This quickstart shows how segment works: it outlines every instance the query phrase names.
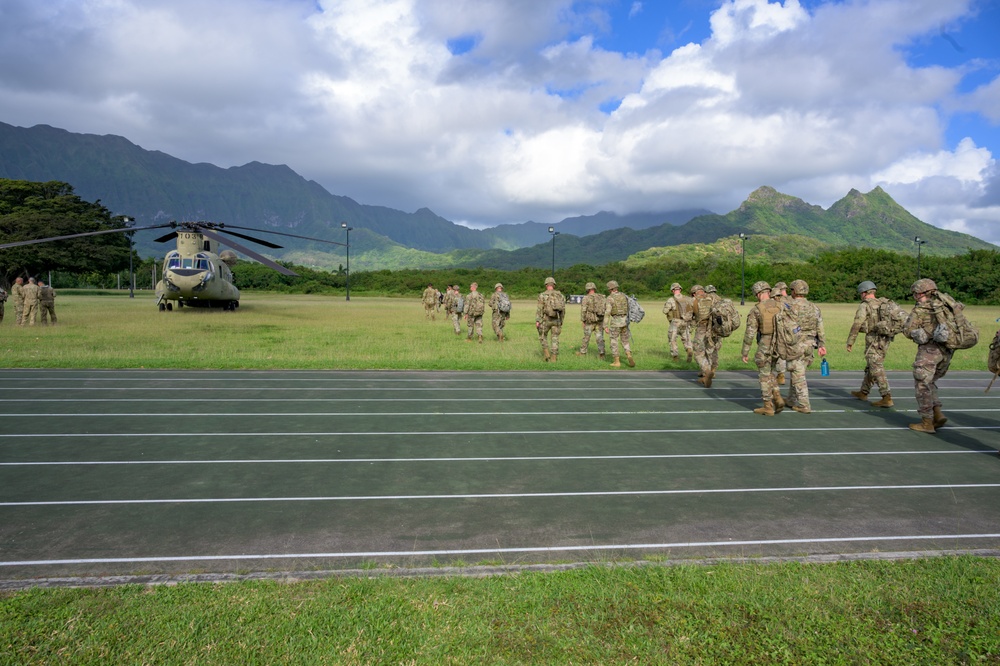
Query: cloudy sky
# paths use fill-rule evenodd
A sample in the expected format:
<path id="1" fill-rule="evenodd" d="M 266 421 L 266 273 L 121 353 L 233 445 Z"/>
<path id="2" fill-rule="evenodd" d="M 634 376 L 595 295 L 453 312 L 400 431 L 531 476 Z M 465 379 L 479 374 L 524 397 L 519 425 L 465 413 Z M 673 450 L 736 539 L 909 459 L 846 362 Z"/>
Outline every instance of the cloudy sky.
<path id="1" fill-rule="evenodd" d="M 256 161 L 286 165 L 335 194 L 409 211 L 425 206 L 454 221 L 476 226 L 531 220 L 550 224 L 570 215 L 702 207 L 726 213 L 762 184 L 826 207 L 854 188 L 866 192 L 879 185 L 925 222 L 1000 242 L 1000 0 L 333 0 L 2 0 L 0 9 L 0 121 L 23 127 L 44 123 L 76 132 L 121 135 L 149 150 L 225 167 Z"/>

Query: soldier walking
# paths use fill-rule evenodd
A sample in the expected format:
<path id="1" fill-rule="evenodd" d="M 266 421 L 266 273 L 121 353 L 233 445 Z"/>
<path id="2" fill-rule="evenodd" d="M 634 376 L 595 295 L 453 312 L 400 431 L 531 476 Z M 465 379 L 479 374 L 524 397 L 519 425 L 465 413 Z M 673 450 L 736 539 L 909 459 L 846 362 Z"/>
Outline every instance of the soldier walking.
<path id="1" fill-rule="evenodd" d="M 711 325 L 710 312 L 714 301 L 706 292 L 702 285 L 696 284 L 691 287 L 693 303 L 693 319 L 695 327 L 695 331 L 692 342 L 693 357 L 700 367 L 698 382 L 709 388 L 714 377 L 712 355 L 715 348 L 715 343 Z"/>
<path id="2" fill-rule="evenodd" d="M 497 283 L 488 305 L 492 311 L 491 324 L 498 341 L 503 343 L 504 339 L 504 329 L 507 321 L 510 317 L 509 304 L 509 297 L 504 293 L 504 289 L 502 283 Z M 501 309 L 500 304 L 505 298 L 509 308 L 506 313 Z"/>
<path id="3" fill-rule="evenodd" d="M 679 359 L 678 337 L 687 353 L 687 362 L 691 362 L 693 355 L 690 330 L 690 323 L 693 317 L 693 300 L 689 297 L 683 295 L 681 284 L 674 282 L 670 288 L 673 295 L 666 301 L 663 307 L 663 312 L 669 321 L 668 340 L 671 356 L 675 362 Z"/>
<path id="4" fill-rule="evenodd" d="M 596 293 L 596 285 L 592 281 L 585 284 L 586 293 L 581 304 L 581 319 L 583 331 L 582 345 L 575 355 L 580 356 L 587 354 L 591 337 L 595 333 L 599 360 L 605 360 L 604 318 L 606 299 L 604 295 Z"/>
<path id="5" fill-rule="evenodd" d="M 852 391 L 851 395 L 863 401 L 867 401 L 871 387 L 877 385 L 882 399 L 871 404 L 878 407 L 886 408 L 894 406 L 888 379 L 885 371 L 884 362 L 893 337 L 879 333 L 877 329 L 879 320 L 879 306 L 882 299 L 876 297 L 877 286 L 871 281 L 863 281 L 857 286 L 861 301 L 857 311 L 847 340 L 846 351 L 850 353 L 859 333 L 865 333 L 865 353 L 866 365 L 861 386 L 858 391 Z"/>
<path id="6" fill-rule="evenodd" d="M 941 403 L 938 397 L 937 380 L 943 377 L 949 368 L 954 352 L 935 339 L 935 331 L 939 325 L 936 313 L 944 311 L 945 305 L 938 297 L 937 285 L 932 279 L 923 278 L 915 282 L 910 288 L 916 303 L 904 326 L 903 333 L 918 345 L 913 367 L 913 372 L 918 413 L 921 418 L 921 423 L 911 423 L 908 428 L 920 432 L 933 433 L 948 422 L 941 411 Z"/>
<path id="7" fill-rule="evenodd" d="M 49 325 L 47 319 L 51 318 L 52 326 L 57 323 L 54 307 L 54 301 L 56 297 L 56 293 L 54 289 L 43 281 L 38 280 L 39 290 L 39 308 L 41 325 L 45 326 Z"/>
<path id="8" fill-rule="evenodd" d="M 771 299 L 775 301 L 780 305 L 784 305 L 789 299 L 787 292 L 787 287 L 786 283 L 782 281 L 778 281 L 773 286 L 771 292 Z M 776 381 L 779 386 L 784 385 L 786 380 L 787 361 L 779 357 L 776 362 L 775 368 L 776 374 Z"/>
<path id="9" fill-rule="evenodd" d="M 799 279 L 791 282 L 792 296 L 790 309 L 798 324 L 801 331 L 802 354 L 797 358 L 787 361 L 787 367 L 790 377 L 790 387 L 787 402 L 794 411 L 805 414 L 811 413 L 806 371 L 814 359 L 814 350 L 818 350 L 821 357 L 826 355 L 825 334 L 821 311 L 819 307 L 806 299 L 810 288 L 804 280 Z"/>
<path id="10" fill-rule="evenodd" d="M 478 337 L 478 341 L 481 345 L 483 341 L 483 325 L 482 321 L 485 310 L 485 297 L 478 290 L 478 284 L 474 281 L 470 286 L 470 293 L 465 297 L 464 310 L 467 322 L 468 330 L 467 342 L 471 342 L 474 334 Z"/>
<path id="11" fill-rule="evenodd" d="M 0 323 L 2 323 L 4 316 L 5 304 L 8 298 L 8 294 L 6 290 L 2 287 L 0 287 Z"/>
<path id="12" fill-rule="evenodd" d="M 14 299 L 15 313 L 15 324 L 18 326 L 22 326 L 24 321 L 23 319 L 24 297 L 24 282 L 22 277 L 17 277 L 14 284 L 11 289 L 11 295 Z"/>
<path id="13" fill-rule="evenodd" d="M 435 316 L 437 300 L 437 291 L 432 284 L 428 284 L 427 288 L 423 291 L 422 300 L 425 312 L 425 319 L 435 320 Z"/>
<path id="14" fill-rule="evenodd" d="M 556 362 L 558 357 L 559 339 L 565 311 L 565 298 L 561 292 L 556 289 L 554 277 L 547 277 L 544 282 L 545 290 L 538 295 L 536 310 L 536 327 L 545 362 Z"/>
<path id="15" fill-rule="evenodd" d="M 30 326 L 35 326 L 38 308 L 39 296 L 39 288 L 34 277 L 30 277 L 28 285 L 24 285 L 22 290 L 24 303 L 22 317 L 22 325 L 25 323 Z"/>
<path id="16" fill-rule="evenodd" d="M 459 285 L 448 285 L 444 303 L 446 314 L 452 322 L 455 335 L 461 335 L 461 318 L 464 307 L 464 301 L 460 307 L 459 302 L 461 297 Z"/>
<path id="17" fill-rule="evenodd" d="M 626 296 L 619 292 L 619 284 L 614 279 L 606 283 L 610 295 L 606 298 L 604 318 L 605 333 L 610 335 L 610 347 L 613 358 L 612 367 L 621 367 L 620 358 L 620 349 L 623 349 L 626 355 L 628 365 L 633 368 L 635 364 L 630 345 L 631 336 L 629 327 L 628 306 L 628 300 Z"/>
<path id="18" fill-rule="evenodd" d="M 741 356 L 744 363 L 749 363 L 749 352 L 755 339 L 758 347 L 753 359 L 758 369 L 758 377 L 763 403 L 763 407 L 753 409 L 756 414 L 770 416 L 780 413 L 784 406 L 775 377 L 775 366 L 777 355 L 773 347 L 775 323 L 775 317 L 781 307 L 776 301 L 770 298 L 770 285 L 765 281 L 758 281 L 750 288 L 759 302 L 748 312 Z"/>

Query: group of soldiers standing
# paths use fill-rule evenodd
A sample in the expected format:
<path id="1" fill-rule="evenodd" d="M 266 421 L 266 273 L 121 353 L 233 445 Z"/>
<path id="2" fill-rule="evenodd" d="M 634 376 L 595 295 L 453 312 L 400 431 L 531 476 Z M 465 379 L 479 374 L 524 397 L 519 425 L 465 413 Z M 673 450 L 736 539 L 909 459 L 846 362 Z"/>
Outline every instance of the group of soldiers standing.
<path id="1" fill-rule="evenodd" d="M 462 331 L 461 322 L 464 317 L 468 332 L 465 341 L 471 342 L 476 338 L 481 345 L 483 341 L 483 319 L 487 306 L 492 310 L 492 328 L 498 342 L 505 342 L 505 326 L 510 317 L 510 300 L 501 283 L 495 284 L 493 293 L 488 301 L 478 289 L 478 282 L 470 283 L 469 293 L 463 296 L 459 284 L 448 285 L 446 293 L 441 296 L 439 302 L 452 324 L 456 335 L 461 335 Z M 428 291 L 437 291 L 429 284 L 424 297 L 425 309 L 428 301 L 427 297 Z M 428 317 L 434 319 L 432 312 Z"/>
<path id="2" fill-rule="evenodd" d="M 56 294 L 55 290 L 43 281 L 30 276 L 26 285 L 22 277 L 17 277 L 9 295 L 13 300 L 15 309 L 16 325 L 21 326 L 25 325 L 34 326 L 37 320 L 43 325 L 48 325 L 48 319 L 53 324 L 57 323 L 54 305 Z M 5 303 L 8 299 L 8 294 L 4 289 L 0 288 L 0 323 L 4 318 Z"/>
<path id="3" fill-rule="evenodd" d="M 710 314 L 713 305 L 722 299 L 713 285 L 703 286 L 697 283 L 691 287 L 689 296 L 683 294 L 682 286 L 675 282 L 670 287 L 672 295 L 665 303 L 662 311 L 669 321 L 668 342 L 672 359 L 679 360 L 680 342 L 687 354 L 687 362 L 695 361 L 699 367 L 698 382 L 710 388 L 719 364 L 719 353 L 724 339 L 713 333 Z"/>
<path id="4" fill-rule="evenodd" d="M 628 299 L 621 291 L 617 281 L 612 280 L 605 284 L 609 295 L 598 294 L 596 284 L 592 282 L 585 283 L 586 294 L 581 303 L 581 320 L 583 336 L 580 348 L 575 353 L 578 357 L 588 354 L 591 337 L 596 334 L 596 343 L 599 360 L 605 360 L 605 334 L 607 335 L 612 359 L 611 367 L 621 367 L 621 355 L 623 351 L 629 368 L 635 366 L 631 345 L 631 331 L 629 327 L 629 312 Z M 536 323 L 540 316 L 536 311 Z M 543 339 L 543 353 L 546 346 Z M 541 307 L 542 294 L 539 298 Z"/>

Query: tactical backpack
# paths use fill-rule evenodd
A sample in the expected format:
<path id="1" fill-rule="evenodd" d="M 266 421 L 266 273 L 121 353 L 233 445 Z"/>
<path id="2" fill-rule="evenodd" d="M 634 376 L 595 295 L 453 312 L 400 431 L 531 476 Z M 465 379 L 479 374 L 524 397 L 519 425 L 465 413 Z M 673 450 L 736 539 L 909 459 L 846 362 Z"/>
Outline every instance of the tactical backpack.
<path id="1" fill-rule="evenodd" d="M 1000 373 L 1000 332 L 999 330 L 989 348 L 990 350 L 987 361 L 989 371 L 995 375 Z"/>
<path id="2" fill-rule="evenodd" d="M 964 315 L 964 305 L 954 300 L 950 295 L 938 292 L 937 297 L 944 306 L 933 311 L 939 327 L 944 327 L 947 331 L 947 339 L 940 343 L 950 350 L 968 349 L 975 346 L 978 342 L 979 334 L 978 330 Z"/>
<path id="3" fill-rule="evenodd" d="M 774 317 L 773 349 L 779 358 L 787 361 L 799 359 L 803 355 L 802 332 L 796 317 L 789 304 L 783 304 Z"/>
<path id="4" fill-rule="evenodd" d="M 904 325 L 909 316 L 906 310 L 892 300 L 885 298 L 879 298 L 879 304 L 876 311 L 877 320 L 874 332 L 881 335 L 892 337 L 902 333 Z"/>
<path id="5" fill-rule="evenodd" d="M 458 313 L 464 313 L 464 297 L 459 293 L 455 298 L 455 311 Z"/>
<path id="6" fill-rule="evenodd" d="M 552 318 L 562 317 L 565 310 L 565 298 L 561 292 L 556 291 L 546 294 L 543 308 L 545 316 Z"/>
<path id="7" fill-rule="evenodd" d="M 606 299 L 604 295 L 596 293 L 585 297 L 584 304 L 583 321 L 588 324 L 595 324 L 602 320 L 604 316 L 606 304 Z"/>
<path id="8" fill-rule="evenodd" d="M 506 292 L 500 291 L 497 302 L 499 312 L 505 314 L 509 314 L 511 310 L 511 301 L 508 294 Z"/>
<path id="9" fill-rule="evenodd" d="M 627 296 L 628 308 L 628 319 L 629 323 L 638 323 L 644 318 L 645 312 L 634 295 Z"/>
<path id="10" fill-rule="evenodd" d="M 710 313 L 710 320 L 713 333 L 716 337 L 728 337 L 741 326 L 741 316 L 730 299 L 721 299 L 712 306 Z"/>

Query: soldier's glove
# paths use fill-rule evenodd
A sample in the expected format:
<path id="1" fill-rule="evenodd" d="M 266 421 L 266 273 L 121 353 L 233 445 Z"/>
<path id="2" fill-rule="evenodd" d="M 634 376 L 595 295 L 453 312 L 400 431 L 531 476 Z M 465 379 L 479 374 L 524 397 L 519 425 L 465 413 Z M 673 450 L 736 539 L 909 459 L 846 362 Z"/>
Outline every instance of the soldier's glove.
<path id="1" fill-rule="evenodd" d="M 949 331 L 946 325 L 940 322 L 935 328 L 933 332 L 932 338 L 934 341 L 942 344 L 947 342 L 949 338 Z"/>
<path id="2" fill-rule="evenodd" d="M 919 345 L 925 344 L 930 340 L 928 333 L 922 328 L 917 328 L 910 331 L 910 336 L 913 341 Z"/>

